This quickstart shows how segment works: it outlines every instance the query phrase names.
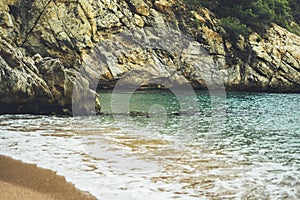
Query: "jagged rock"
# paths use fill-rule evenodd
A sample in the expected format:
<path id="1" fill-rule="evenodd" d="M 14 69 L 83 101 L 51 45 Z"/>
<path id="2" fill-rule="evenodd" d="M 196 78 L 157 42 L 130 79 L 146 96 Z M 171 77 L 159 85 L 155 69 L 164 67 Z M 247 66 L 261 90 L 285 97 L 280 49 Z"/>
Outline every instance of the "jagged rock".
<path id="1" fill-rule="evenodd" d="M 63 0 L 2 0 L 0 4 L 0 12 L 1 56 L 0 60 L 1 84 L 0 99 L 1 105 L 7 105 L 2 112 L 27 112 L 31 111 L 37 113 L 69 113 L 72 105 L 70 96 L 73 96 L 73 103 L 80 112 L 93 109 L 94 105 L 99 106 L 97 102 L 89 98 L 82 98 L 73 94 L 74 87 L 81 91 L 84 96 L 95 95 L 92 91 L 98 87 L 114 87 L 121 79 L 125 84 L 146 86 L 157 82 L 167 87 L 189 83 L 195 87 L 203 89 L 209 87 L 213 84 L 220 85 L 216 79 L 221 73 L 223 83 L 228 90 L 238 90 L 292 92 L 300 92 L 300 68 L 299 64 L 300 56 L 300 37 L 276 25 L 272 26 L 264 38 L 253 32 L 249 39 L 241 37 L 237 43 L 232 43 L 222 36 L 216 16 L 205 8 L 195 8 L 186 5 L 183 1 L 163 0 L 122 0 L 73 0 L 69 1 Z M 190 37 L 186 45 L 181 45 L 179 40 L 183 41 Z M 199 51 L 191 51 L 190 45 L 195 46 Z M 85 100 L 91 104 L 80 104 Z M 119 37 L 124 33 L 127 37 Z M 157 29 L 151 31 L 149 27 Z"/>
<path id="2" fill-rule="evenodd" d="M 150 10 L 148 9 L 150 9 L 146 2 L 143 0 L 128 0 L 128 1 L 131 7 L 132 6 L 134 8 L 135 12 L 141 15 L 145 16 L 149 16 L 150 12 Z"/>
<path id="3" fill-rule="evenodd" d="M 144 27 L 145 23 L 142 17 L 136 14 L 134 15 L 135 23 L 138 27 Z"/>
<path id="4" fill-rule="evenodd" d="M 252 57 L 250 65 L 260 76 L 268 80 L 268 84 L 261 88 L 267 92 L 269 90 L 275 91 L 292 92 L 299 92 L 300 86 L 300 63 L 299 65 L 300 53 L 299 49 L 300 47 L 300 37 L 293 34 L 284 29 L 277 25 L 273 24 L 272 28 L 268 32 L 268 38 L 260 41 L 254 40 L 254 37 L 251 37 L 249 42 L 252 49 Z M 261 82 L 259 79 L 257 83 Z"/>
<path id="5" fill-rule="evenodd" d="M 226 54 L 225 50 L 224 43 L 222 36 L 218 33 L 207 27 L 204 27 L 202 30 L 207 40 L 207 45 L 209 46 L 208 50 L 210 54 L 219 55 L 225 56 Z"/>
<path id="6" fill-rule="evenodd" d="M 156 0 L 154 3 L 154 4 L 159 11 L 164 12 L 169 12 L 171 11 L 171 7 L 173 4 L 174 3 L 173 0 Z"/>
<path id="7" fill-rule="evenodd" d="M 81 97 L 89 96 L 94 97 L 94 103 L 97 95 L 89 89 L 89 84 L 87 80 L 83 78 L 80 74 L 73 69 L 66 69 L 58 59 L 44 58 L 38 55 L 33 58 L 23 56 L 22 52 L 12 46 L 0 38 L 0 109 L 0 113 L 23 113 L 46 114 L 72 114 L 72 96 L 75 101 L 79 97 L 74 97 L 73 94 L 74 84 L 81 86 L 81 91 L 85 91 L 85 94 L 81 92 Z M 89 111 L 99 112 L 101 108 L 98 101 L 93 109 L 86 107 L 83 103 L 81 108 L 82 112 L 91 112 Z M 83 80 L 87 82 L 84 84 L 77 84 Z"/>

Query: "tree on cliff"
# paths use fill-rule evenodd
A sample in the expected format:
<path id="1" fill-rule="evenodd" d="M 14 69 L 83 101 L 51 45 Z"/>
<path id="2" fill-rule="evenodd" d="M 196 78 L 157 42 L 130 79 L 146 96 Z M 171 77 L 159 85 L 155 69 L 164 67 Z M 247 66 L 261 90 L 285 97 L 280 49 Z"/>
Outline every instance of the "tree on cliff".
<path id="1" fill-rule="evenodd" d="M 300 14 L 300 7 L 296 0 L 245 0 L 241 1 L 231 0 L 185 0 L 190 3 L 195 4 L 200 4 L 210 9 L 216 13 L 220 18 L 220 25 L 227 31 L 228 35 L 234 39 L 238 35 L 242 35 L 246 36 L 252 31 L 263 32 L 269 27 L 271 23 L 276 23 L 281 26 L 286 28 L 293 33 L 298 31 L 290 24 L 294 21 L 298 21 Z M 290 8 L 293 6 L 293 9 Z"/>
<path id="2" fill-rule="evenodd" d="M 295 21 L 299 23 L 300 21 L 300 4 L 299 0 L 289 0 L 289 4 L 292 9 L 292 14 L 294 18 Z"/>

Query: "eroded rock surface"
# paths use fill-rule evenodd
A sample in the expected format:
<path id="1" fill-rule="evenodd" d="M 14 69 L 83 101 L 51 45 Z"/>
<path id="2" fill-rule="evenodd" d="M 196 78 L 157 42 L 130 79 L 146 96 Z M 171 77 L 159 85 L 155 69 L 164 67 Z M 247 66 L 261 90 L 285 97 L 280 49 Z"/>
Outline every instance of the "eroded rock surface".
<path id="1" fill-rule="evenodd" d="M 59 59 L 47 58 L 43 58 L 37 53 L 33 58 L 24 56 L 21 51 L 13 47 L 5 41 L 0 38 L 0 79 L 1 83 L 0 88 L 0 113 L 22 113 L 45 114 L 72 114 L 72 97 L 74 102 L 78 104 L 77 109 L 84 113 L 100 111 L 100 105 L 98 101 L 94 104 L 94 109 L 81 102 L 85 96 L 94 97 L 94 103 L 97 97 L 96 93 L 89 89 L 89 82 L 80 74 L 75 69 L 66 69 L 60 61 Z M 82 91 L 79 97 L 75 97 L 73 91 L 74 87 L 77 87 L 77 90 Z"/>
<path id="2" fill-rule="evenodd" d="M 216 69 L 221 74 L 224 86 L 229 90 L 291 92 L 300 92 L 300 78 L 299 54 L 300 38 L 284 29 L 274 24 L 265 38 L 254 33 L 248 38 L 242 38 L 234 45 L 221 35 L 216 16 L 205 8 L 188 7 L 182 1 L 164 0 L 62 0 L 2 0 L 0 6 L 1 56 L 0 60 L 1 82 L 0 100 L 2 112 L 20 112 L 47 113 L 70 113 L 73 87 L 81 88 L 89 93 L 97 87 L 114 87 L 121 79 L 123 84 L 157 87 L 170 87 L 177 85 L 189 83 L 194 87 L 203 89 L 218 82 L 214 80 Z M 147 31 L 149 27 L 168 33 L 173 31 L 184 38 L 191 38 L 187 44 L 179 51 L 173 51 L 167 48 L 175 44 L 170 35 L 163 35 Z M 126 44 L 127 40 L 119 36 L 124 33 L 139 33 L 135 37 L 142 37 L 133 41 L 145 42 L 144 36 L 151 39 L 147 42 L 135 46 Z M 165 46 L 151 46 L 152 38 L 157 43 Z M 197 51 L 191 50 L 191 46 L 198 47 Z M 120 53 L 120 48 L 124 50 Z"/>

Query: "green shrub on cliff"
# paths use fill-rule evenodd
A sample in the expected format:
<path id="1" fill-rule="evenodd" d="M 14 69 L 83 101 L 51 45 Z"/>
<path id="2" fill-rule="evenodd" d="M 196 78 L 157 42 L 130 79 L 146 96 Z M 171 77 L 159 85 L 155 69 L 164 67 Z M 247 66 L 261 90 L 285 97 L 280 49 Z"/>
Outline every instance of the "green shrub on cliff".
<path id="1" fill-rule="evenodd" d="M 300 4 L 299 0 L 289 0 L 289 5 L 291 9 L 292 7 L 292 14 L 294 18 L 295 21 L 299 23 L 300 21 Z"/>
<path id="2" fill-rule="evenodd" d="M 251 33 L 251 29 L 244 24 L 240 22 L 240 20 L 236 18 L 230 16 L 228 17 L 222 18 L 219 23 L 219 25 L 223 27 L 226 30 L 227 36 L 233 40 L 236 40 L 239 36 L 240 35 L 248 35 Z"/>
<path id="3" fill-rule="evenodd" d="M 298 0 L 245 0 L 241 1 L 231 0 L 186 0 L 188 4 L 195 5 L 201 5 L 207 7 L 217 14 L 220 18 L 220 24 L 228 33 L 232 39 L 237 37 L 239 33 L 240 35 L 246 36 L 252 31 L 263 33 L 271 24 L 271 23 L 275 23 L 288 29 L 289 31 L 299 33 L 296 25 L 292 26 L 293 22 L 299 22 L 300 18 L 300 6 Z"/>

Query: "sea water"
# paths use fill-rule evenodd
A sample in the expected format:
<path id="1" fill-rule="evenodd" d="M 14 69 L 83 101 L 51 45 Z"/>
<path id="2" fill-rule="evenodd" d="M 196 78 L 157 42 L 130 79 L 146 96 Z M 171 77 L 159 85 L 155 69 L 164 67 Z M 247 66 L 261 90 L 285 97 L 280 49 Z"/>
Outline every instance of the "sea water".
<path id="1" fill-rule="evenodd" d="M 98 116 L 82 116 L 70 117 L 27 115 L 0 115 L 0 154 L 29 163 L 34 163 L 41 167 L 53 170 L 80 189 L 88 192 L 100 199 L 216 199 L 220 198 L 237 199 L 300 199 L 300 94 L 236 93 L 227 93 L 225 101 L 221 111 L 226 111 L 219 115 L 213 114 L 214 108 L 210 94 L 206 92 L 196 92 L 196 96 L 186 96 L 182 99 L 168 91 L 157 91 L 137 91 L 130 95 L 130 101 L 121 103 L 123 98 L 125 102 L 129 94 L 106 91 L 99 92 L 102 106 L 102 114 Z M 211 122 L 216 119 L 222 122 L 223 126 L 217 127 Z M 125 109 L 115 110 L 119 102 Z M 181 109 L 185 101 L 187 110 Z M 192 98 L 198 104 L 190 103 Z M 211 131 L 219 130 L 216 135 Z"/>

